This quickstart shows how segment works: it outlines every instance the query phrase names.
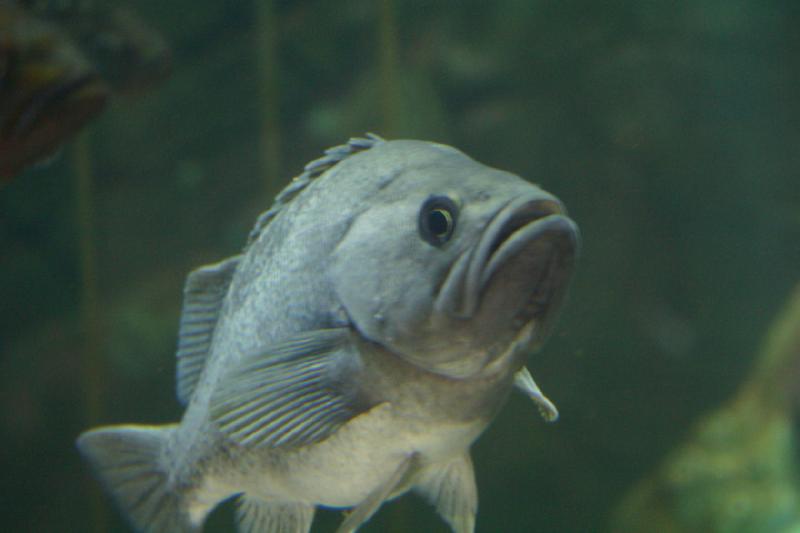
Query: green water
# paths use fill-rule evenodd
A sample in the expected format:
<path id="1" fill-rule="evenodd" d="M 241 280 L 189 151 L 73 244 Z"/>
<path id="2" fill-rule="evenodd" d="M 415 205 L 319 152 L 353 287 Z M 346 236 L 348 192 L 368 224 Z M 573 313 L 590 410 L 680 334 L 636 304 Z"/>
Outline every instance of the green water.
<path id="1" fill-rule="evenodd" d="M 127 531 L 108 501 L 102 499 L 72 443 L 79 432 L 96 423 L 165 423 L 181 417 L 174 395 L 173 357 L 183 278 L 190 269 L 239 252 L 257 215 L 270 204 L 272 195 L 326 147 L 371 130 L 389 138 L 423 138 L 452 144 L 482 162 L 518 173 L 560 196 L 583 231 L 583 249 L 571 294 L 554 336 L 528 367 L 562 414 L 557 424 L 546 425 L 523 396 L 515 395 L 473 450 L 480 496 L 478 532 L 566 532 L 615 531 L 611 515 L 635 482 L 649 475 L 688 434 L 699 416 L 723 404 L 746 378 L 764 334 L 800 276 L 800 6 L 796 2 L 743 0 L 692 2 L 462 1 L 247 2 L 130 0 L 129 4 L 164 35 L 173 49 L 172 77 L 133 95 L 114 95 L 108 109 L 86 129 L 84 167 L 76 143 L 69 143 L 52 163 L 26 171 L 0 190 L 0 529 L 7 531 Z M 363 532 L 448 531 L 432 510 L 418 498 L 407 496 L 383 507 Z M 234 531 L 229 505 L 211 516 L 206 531 Z M 322 512 L 313 531 L 334 531 L 339 514 Z M 738 526 L 707 524 L 707 531 L 762 531 L 744 520 Z M 90 173 L 88 186 L 79 187 L 81 172 Z"/>

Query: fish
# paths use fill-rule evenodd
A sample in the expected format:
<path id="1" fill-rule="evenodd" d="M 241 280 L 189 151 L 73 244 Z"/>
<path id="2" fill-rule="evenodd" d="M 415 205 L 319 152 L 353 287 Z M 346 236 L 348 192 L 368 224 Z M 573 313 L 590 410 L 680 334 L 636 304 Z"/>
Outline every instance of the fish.
<path id="1" fill-rule="evenodd" d="M 157 426 L 126 424 L 92 428 L 77 437 L 77 447 L 135 530 L 151 533 L 199 531 L 212 508 L 235 496 L 240 531 L 308 533 L 317 507 L 349 510 L 337 532 L 356 532 L 385 502 L 412 490 L 426 498 L 455 533 L 474 532 L 478 494 L 469 447 L 486 429 L 514 388 L 530 397 L 549 421 L 559 415 L 525 366 L 528 355 L 541 348 L 552 329 L 573 273 L 580 242 L 579 229 L 558 198 L 516 175 L 481 164 L 453 147 L 421 140 L 386 140 L 372 133 L 328 150 L 293 179 L 258 219 L 240 254 L 194 270 L 187 276 L 178 335 L 176 395 L 186 409 L 180 423 Z"/>
<path id="2" fill-rule="evenodd" d="M 162 82 L 171 73 L 172 55 L 165 39 L 128 8 L 88 2 L 60 2 L 28 0 L 0 0 L 0 182 L 7 182 L 27 167 L 47 160 L 89 123 L 104 111 L 111 96 L 140 93 Z"/>
<path id="3" fill-rule="evenodd" d="M 45 21 L 30 16 L 27 12 L 8 2 L 0 2 L 0 180 L 7 181 L 27 166 L 52 156 L 62 144 L 75 136 L 79 130 L 103 111 L 111 90 L 80 52 L 58 28 Z"/>

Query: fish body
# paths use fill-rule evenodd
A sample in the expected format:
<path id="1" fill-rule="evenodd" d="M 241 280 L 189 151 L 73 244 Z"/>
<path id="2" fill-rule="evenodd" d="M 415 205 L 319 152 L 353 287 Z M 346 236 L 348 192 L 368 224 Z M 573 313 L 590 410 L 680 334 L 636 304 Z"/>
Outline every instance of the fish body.
<path id="1" fill-rule="evenodd" d="M 242 254 L 192 272 L 187 279 L 179 337 L 177 382 L 178 398 L 188 406 L 181 423 L 164 427 L 112 426 L 87 431 L 77 443 L 137 529 L 150 532 L 196 531 L 216 504 L 237 495 L 241 530 L 308 532 L 316 506 L 353 509 L 338 531 L 355 531 L 386 500 L 413 489 L 427 498 L 457 533 L 473 532 L 478 497 L 468 448 L 490 423 L 514 386 L 526 392 L 551 420 L 557 413 L 524 368 L 525 357 L 545 340 L 564 294 L 578 248 L 578 230 L 555 197 L 514 175 L 481 165 L 451 147 L 419 141 L 385 141 L 373 135 L 327 151 L 326 157 L 314 162 L 279 195 L 273 207 L 260 217 Z"/>

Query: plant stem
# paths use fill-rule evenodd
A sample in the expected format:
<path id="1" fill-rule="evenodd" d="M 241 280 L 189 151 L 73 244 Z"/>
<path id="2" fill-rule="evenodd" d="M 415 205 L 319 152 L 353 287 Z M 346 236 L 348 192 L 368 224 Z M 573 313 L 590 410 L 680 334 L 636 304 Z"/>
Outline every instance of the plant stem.
<path id="1" fill-rule="evenodd" d="M 80 264 L 81 285 L 80 322 L 83 341 L 82 379 L 83 407 L 87 427 L 95 425 L 101 420 L 104 390 L 105 363 L 102 357 L 102 329 L 100 324 L 99 301 L 93 203 L 93 188 L 89 134 L 85 132 L 78 137 L 73 148 L 73 166 L 76 189 L 76 211 Z M 101 493 L 93 482 L 88 491 L 87 497 L 91 510 L 90 514 L 92 531 L 101 532 L 107 530 L 107 517 Z"/>

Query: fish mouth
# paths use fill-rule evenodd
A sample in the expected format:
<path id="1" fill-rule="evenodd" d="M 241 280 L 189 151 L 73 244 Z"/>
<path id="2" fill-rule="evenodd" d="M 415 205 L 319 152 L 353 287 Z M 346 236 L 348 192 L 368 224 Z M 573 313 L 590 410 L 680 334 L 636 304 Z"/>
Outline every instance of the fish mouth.
<path id="1" fill-rule="evenodd" d="M 53 154 L 59 146 L 71 138 L 87 123 L 99 114 L 105 106 L 109 93 L 107 85 L 93 72 L 71 76 L 64 76 L 45 79 L 35 84 L 32 90 L 25 91 L 17 101 L 9 103 L 12 110 L 4 124 L 0 124 L 0 153 L 4 156 L 0 166 L 0 177 L 12 176 L 25 167 Z"/>
<path id="2" fill-rule="evenodd" d="M 476 320 L 476 327 L 483 328 L 490 353 L 503 352 L 511 342 L 528 345 L 534 340 L 543 341 L 563 298 L 573 267 L 579 246 L 579 232 L 577 226 L 567 215 L 562 203 L 548 194 L 540 191 L 535 195 L 510 201 L 498 210 L 486 227 L 477 243 L 459 257 L 445 280 L 437 300 L 437 307 L 455 318 Z"/>
<path id="3" fill-rule="evenodd" d="M 62 131 L 72 131 L 78 129 L 102 110 L 108 96 L 108 89 L 95 73 L 85 73 L 80 75 L 61 78 L 46 82 L 32 92 L 22 104 L 18 113 L 9 130 L 9 138 L 21 138 L 50 123 Z"/>

